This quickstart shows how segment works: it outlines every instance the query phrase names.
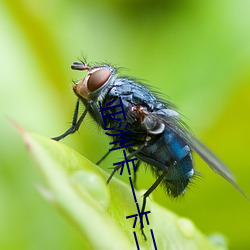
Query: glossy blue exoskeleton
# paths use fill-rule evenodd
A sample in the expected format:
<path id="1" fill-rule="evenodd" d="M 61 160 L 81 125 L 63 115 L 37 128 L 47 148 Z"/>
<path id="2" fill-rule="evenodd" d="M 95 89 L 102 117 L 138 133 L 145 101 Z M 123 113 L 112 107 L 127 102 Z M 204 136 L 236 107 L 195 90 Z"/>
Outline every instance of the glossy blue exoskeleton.
<path id="1" fill-rule="evenodd" d="M 236 183 L 233 175 L 223 162 L 216 157 L 209 149 L 192 135 L 182 121 L 180 115 L 176 110 L 174 105 L 167 101 L 160 98 L 145 85 L 131 78 L 125 77 L 118 77 L 116 69 L 108 64 L 91 66 L 83 62 L 74 62 L 71 68 L 77 70 L 86 70 L 87 73 L 85 77 L 74 85 L 73 89 L 78 98 L 71 127 L 63 134 L 52 139 L 59 140 L 72 133 L 78 130 L 86 114 L 89 113 L 96 122 L 104 129 L 104 126 L 98 104 L 99 100 L 103 107 L 108 103 L 116 98 L 121 97 L 128 124 L 127 130 L 132 132 L 128 135 L 133 138 L 134 145 L 127 148 L 130 157 L 136 156 L 139 160 L 135 167 L 138 168 L 141 162 L 147 163 L 151 168 L 157 179 L 145 193 L 143 199 L 142 212 L 145 211 L 146 199 L 150 194 L 159 184 L 163 184 L 169 195 L 176 197 L 183 194 L 195 173 L 192 155 L 193 150 L 216 172 L 228 181 L 238 190 L 244 194 Z M 81 102 L 87 107 L 78 119 L 79 102 Z M 106 119 L 106 123 L 108 127 L 118 128 L 118 124 L 114 121 Z M 108 183 L 114 174 L 121 166 L 118 165 L 110 176 Z M 106 154 L 101 160 L 102 160 L 108 155 Z"/>

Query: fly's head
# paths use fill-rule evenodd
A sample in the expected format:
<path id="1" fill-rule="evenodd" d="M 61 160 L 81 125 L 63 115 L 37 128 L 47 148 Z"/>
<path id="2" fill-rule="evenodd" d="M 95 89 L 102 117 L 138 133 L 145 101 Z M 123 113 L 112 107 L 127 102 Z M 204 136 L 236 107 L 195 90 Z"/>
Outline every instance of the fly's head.
<path id="1" fill-rule="evenodd" d="M 81 62 L 74 62 L 71 67 L 72 69 L 77 70 L 86 70 L 87 72 L 86 76 L 83 79 L 76 83 L 73 89 L 76 95 L 82 99 L 88 100 L 90 99 L 90 95 L 93 96 L 98 97 L 102 91 L 104 87 L 110 84 L 115 76 L 116 76 L 114 68 L 108 65 L 93 66 L 89 66 L 88 64 Z"/>

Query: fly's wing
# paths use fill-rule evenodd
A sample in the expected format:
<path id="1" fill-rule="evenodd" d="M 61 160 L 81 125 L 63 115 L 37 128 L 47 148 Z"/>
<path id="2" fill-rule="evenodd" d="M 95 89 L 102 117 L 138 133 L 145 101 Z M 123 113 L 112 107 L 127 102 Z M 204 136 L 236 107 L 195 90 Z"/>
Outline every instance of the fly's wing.
<path id="1" fill-rule="evenodd" d="M 248 198 L 241 188 L 237 185 L 235 176 L 233 174 L 225 164 L 209 149 L 201 142 L 196 138 L 190 134 L 185 134 L 184 139 L 182 135 L 182 137 L 192 149 L 210 166 L 213 170 L 224 178 L 236 188 L 241 194 L 247 198 Z"/>
<path id="2" fill-rule="evenodd" d="M 153 114 L 154 118 L 157 119 L 162 122 L 165 126 L 170 128 L 172 130 L 183 140 L 210 166 L 214 171 L 220 175 L 235 187 L 241 194 L 247 198 L 249 198 L 247 196 L 238 185 L 237 185 L 235 176 L 233 174 L 223 162 L 209 149 L 201 142 L 191 134 L 182 122 L 179 117 L 175 116 L 167 115 L 163 116 L 161 111 L 161 114 Z"/>

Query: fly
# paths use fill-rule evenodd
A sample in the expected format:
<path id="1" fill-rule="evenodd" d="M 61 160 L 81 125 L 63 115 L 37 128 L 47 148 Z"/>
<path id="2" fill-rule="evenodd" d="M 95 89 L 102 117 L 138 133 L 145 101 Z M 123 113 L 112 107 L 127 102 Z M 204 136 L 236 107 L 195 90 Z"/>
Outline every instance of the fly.
<path id="1" fill-rule="evenodd" d="M 176 197 L 184 193 L 195 173 L 192 152 L 196 152 L 211 168 L 230 183 L 241 193 L 246 197 L 244 193 L 236 183 L 236 179 L 232 173 L 220 159 L 202 143 L 191 134 L 182 120 L 174 105 L 168 101 L 161 99 L 145 85 L 131 78 L 125 77 L 119 77 L 115 68 L 108 64 L 90 66 L 84 62 L 74 62 L 71 67 L 74 70 L 78 70 L 87 71 L 87 75 L 73 86 L 73 90 L 78 98 L 76 104 L 71 127 L 63 134 L 52 139 L 58 141 L 78 130 L 87 113 L 104 129 L 104 125 L 98 104 L 100 102 L 103 107 L 112 100 L 121 97 L 128 124 L 127 131 L 132 131 L 129 135 L 136 144 L 125 149 L 129 152 L 128 158 L 137 157 L 139 160 L 136 165 L 137 170 L 142 161 L 150 166 L 153 172 L 157 178 L 150 188 L 144 193 L 141 212 L 145 211 L 147 197 L 150 195 L 159 184 L 163 185 L 170 196 Z M 107 182 L 108 183 L 116 172 L 120 169 L 121 165 L 117 165 L 113 170 Z M 79 116 L 79 108 L 80 102 L 84 104 L 85 108 L 84 112 Z M 110 120 L 108 126 L 118 129 L 118 124 L 114 121 Z M 97 163 L 100 163 L 109 153 L 108 153 Z"/>

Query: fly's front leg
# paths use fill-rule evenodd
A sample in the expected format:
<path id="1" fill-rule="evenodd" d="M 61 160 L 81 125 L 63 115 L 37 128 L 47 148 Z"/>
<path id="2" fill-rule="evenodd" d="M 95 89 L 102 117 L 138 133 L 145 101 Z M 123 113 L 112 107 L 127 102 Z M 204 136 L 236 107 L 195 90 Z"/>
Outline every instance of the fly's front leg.
<path id="1" fill-rule="evenodd" d="M 79 128 L 89 109 L 89 105 L 86 106 L 86 108 L 80 117 L 78 121 L 79 106 L 79 102 L 80 104 L 79 98 L 76 103 L 71 127 L 64 133 L 62 135 L 52 138 L 54 140 L 58 141 L 62 139 L 70 134 L 75 133 Z"/>

